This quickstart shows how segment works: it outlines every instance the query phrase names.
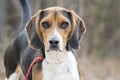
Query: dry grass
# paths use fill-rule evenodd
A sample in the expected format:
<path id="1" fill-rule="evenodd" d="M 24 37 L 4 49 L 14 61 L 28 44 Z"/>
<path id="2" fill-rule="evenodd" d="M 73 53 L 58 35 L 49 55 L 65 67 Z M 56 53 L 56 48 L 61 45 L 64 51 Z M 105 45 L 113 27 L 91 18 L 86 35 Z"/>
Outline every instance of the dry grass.
<path id="1" fill-rule="evenodd" d="M 104 59 L 102 60 L 98 59 L 100 60 L 96 59 L 92 59 L 94 58 L 90 59 L 89 57 L 89 59 L 85 57 L 83 58 L 79 61 L 80 65 L 81 76 L 82 80 L 120 80 L 120 64 L 119 60 L 113 59 L 115 60 L 111 59 Z"/>
<path id="2" fill-rule="evenodd" d="M 82 57 L 79 61 L 80 64 L 80 68 L 81 80 L 120 80 L 120 64 L 119 60 L 111 59 L 105 59 L 103 60 L 90 58 L 86 57 Z M 3 60 L 1 58 L 0 63 L 1 63 L 0 70 L 0 80 L 4 80 L 4 72 L 5 72 L 3 64 Z"/>
<path id="3" fill-rule="evenodd" d="M 0 59 L 0 80 L 6 80 L 4 79 L 5 75 L 5 71 L 3 61 L 3 59 Z"/>

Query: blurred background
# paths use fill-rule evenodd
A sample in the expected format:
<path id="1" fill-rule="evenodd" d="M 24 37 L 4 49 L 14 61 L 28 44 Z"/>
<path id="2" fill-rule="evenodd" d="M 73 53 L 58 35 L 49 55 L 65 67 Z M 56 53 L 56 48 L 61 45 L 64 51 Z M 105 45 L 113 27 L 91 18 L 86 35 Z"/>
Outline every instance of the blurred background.
<path id="1" fill-rule="evenodd" d="M 41 9 L 52 6 L 59 6 L 74 10 L 84 21 L 86 25 L 86 29 L 87 29 L 86 33 L 83 38 L 81 42 L 81 50 L 74 50 L 77 52 L 76 56 L 78 60 L 80 67 L 81 80 L 120 80 L 120 0 L 29 0 L 31 6 L 32 12 L 32 14 L 36 13 L 39 9 Z M 18 32 L 21 21 L 22 13 L 22 9 L 19 0 L 0 0 L 0 80 L 4 80 L 5 72 L 3 62 L 3 58 L 5 50 L 14 37 L 17 33 Z"/>

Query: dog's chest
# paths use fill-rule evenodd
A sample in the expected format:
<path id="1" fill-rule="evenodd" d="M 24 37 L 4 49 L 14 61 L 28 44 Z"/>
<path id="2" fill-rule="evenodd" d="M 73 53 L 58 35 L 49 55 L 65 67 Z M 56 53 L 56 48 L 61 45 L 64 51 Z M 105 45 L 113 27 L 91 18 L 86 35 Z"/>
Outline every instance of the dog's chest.
<path id="1" fill-rule="evenodd" d="M 65 57 L 65 54 L 63 58 L 62 57 L 60 61 L 62 62 L 58 62 L 54 63 L 56 62 L 52 63 L 53 62 L 50 63 L 46 61 L 48 60 L 44 60 L 43 63 L 43 68 L 42 66 L 43 70 L 43 80 L 79 80 L 78 69 L 77 68 L 77 64 L 73 54 L 71 53 L 69 53 L 68 56 Z M 57 60 L 56 57 L 55 60 Z M 66 59 L 63 59 L 64 58 Z"/>

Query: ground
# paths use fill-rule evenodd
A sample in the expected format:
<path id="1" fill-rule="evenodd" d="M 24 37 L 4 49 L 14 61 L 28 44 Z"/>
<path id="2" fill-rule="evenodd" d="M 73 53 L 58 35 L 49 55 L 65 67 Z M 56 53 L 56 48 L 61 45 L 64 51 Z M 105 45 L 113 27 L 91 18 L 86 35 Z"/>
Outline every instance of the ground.
<path id="1" fill-rule="evenodd" d="M 99 60 L 101 59 L 96 59 L 85 57 L 83 59 L 83 57 L 80 59 L 79 60 L 80 65 L 79 63 L 80 68 L 79 66 L 80 70 L 81 80 L 120 80 L 120 65 L 119 60 L 113 59 L 105 59 Z M 3 58 L 1 58 L 0 61 L 1 66 L 0 67 L 0 80 L 4 80 L 5 74 L 5 72 L 3 62 Z"/>

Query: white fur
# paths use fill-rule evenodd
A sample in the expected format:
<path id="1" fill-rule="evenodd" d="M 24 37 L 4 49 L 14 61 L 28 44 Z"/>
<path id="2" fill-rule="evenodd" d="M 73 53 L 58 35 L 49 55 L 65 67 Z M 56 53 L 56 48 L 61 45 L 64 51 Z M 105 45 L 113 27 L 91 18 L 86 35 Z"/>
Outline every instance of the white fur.
<path id="1" fill-rule="evenodd" d="M 13 75 L 12 73 L 8 79 L 6 77 L 5 80 L 19 80 L 20 76 L 20 73 L 13 73 Z"/>
<path id="2" fill-rule="evenodd" d="M 43 62 L 43 67 L 42 65 L 43 71 L 43 80 L 79 80 L 79 76 L 78 72 L 77 63 L 75 58 L 72 52 L 70 51 L 59 52 L 53 51 L 49 51 L 51 52 L 46 52 L 46 57 L 44 61 Z"/>

